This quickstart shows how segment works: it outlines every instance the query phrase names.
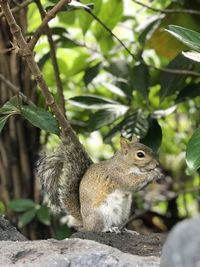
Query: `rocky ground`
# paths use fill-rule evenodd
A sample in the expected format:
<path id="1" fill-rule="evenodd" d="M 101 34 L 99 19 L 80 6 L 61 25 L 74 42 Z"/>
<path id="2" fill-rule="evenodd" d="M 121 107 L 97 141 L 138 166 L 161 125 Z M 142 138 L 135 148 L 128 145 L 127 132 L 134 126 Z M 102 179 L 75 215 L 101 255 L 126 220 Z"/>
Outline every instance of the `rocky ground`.
<path id="1" fill-rule="evenodd" d="M 189 220 L 185 220 L 174 227 L 165 243 L 165 236 L 161 234 L 156 234 L 140 235 L 124 232 L 120 234 L 110 233 L 103 233 L 81 232 L 73 234 L 71 238 L 62 241 L 50 240 L 27 241 L 25 237 L 22 235 L 2 217 L 0 215 L 0 267 L 78 267 L 130 267 L 192 267 L 199 267 L 200 259 L 200 216 Z"/>

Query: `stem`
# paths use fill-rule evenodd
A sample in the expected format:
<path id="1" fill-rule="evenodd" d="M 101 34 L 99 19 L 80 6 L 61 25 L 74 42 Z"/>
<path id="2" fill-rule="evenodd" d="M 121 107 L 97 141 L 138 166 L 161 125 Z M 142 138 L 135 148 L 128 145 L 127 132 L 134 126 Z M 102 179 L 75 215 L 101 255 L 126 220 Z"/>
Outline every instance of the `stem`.
<path id="1" fill-rule="evenodd" d="M 145 7 L 150 10 L 157 12 L 159 12 L 165 14 L 170 14 L 179 13 L 190 14 L 199 15 L 200 17 L 200 11 L 196 10 L 188 9 L 162 9 L 154 8 L 146 4 L 140 2 L 136 0 L 131 0 L 135 3 L 143 7 Z"/>
<path id="2" fill-rule="evenodd" d="M 24 94 L 20 91 L 20 89 L 8 80 L 0 73 L 0 79 L 3 83 L 7 85 L 8 89 L 11 89 L 15 94 L 19 94 L 20 96 L 23 100 L 23 101 L 32 106 L 35 106 L 35 104 Z"/>

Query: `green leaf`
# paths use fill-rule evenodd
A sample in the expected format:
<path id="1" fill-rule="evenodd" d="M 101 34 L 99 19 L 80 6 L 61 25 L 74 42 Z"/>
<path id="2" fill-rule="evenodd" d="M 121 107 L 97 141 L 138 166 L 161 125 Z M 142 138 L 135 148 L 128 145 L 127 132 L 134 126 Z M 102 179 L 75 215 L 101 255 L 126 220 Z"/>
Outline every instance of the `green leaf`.
<path id="1" fill-rule="evenodd" d="M 34 208 L 31 209 L 27 211 L 21 216 L 20 217 L 18 223 L 18 227 L 21 228 L 25 226 L 26 225 L 31 222 L 36 215 L 37 210 Z"/>
<path id="2" fill-rule="evenodd" d="M 176 74 L 164 72 L 161 72 L 160 78 L 161 82 L 160 97 L 162 102 L 162 99 L 163 101 L 165 97 L 170 95 L 176 92 L 180 91 L 181 88 L 184 84 L 185 78 L 186 80 L 187 75 L 179 74 L 176 73 Z M 192 66 L 191 61 L 186 58 L 181 54 L 180 54 L 174 58 L 167 66 L 166 68 L 177 70 L 175 69 L 191 69 Z"/>
<path id="3" fill-rule="evenodd" d="M 140 141 L 144 144 L 150 147 L 154 151 L 156 152 L 159 148 L 162 142 L 162 130 L 157 120 L 153 119 L 150 118 L 149 122 L 149 126 L 148 131 L 144 138 Z"/>
<path id="4" fill-rule="evenodd" d="M 115 60 L 111 61 L 109 66 L 106 68 L 104 68 L 115 76 L 118 77 L 126 78 L 127 80 L 127 76 L 128 76 L 130 72 L 130 68 L 126 60 L 118 59 L 120 60 Z"/>
<path id="5" fill-rule="evenodd" d="M 119 89 L 120 87 L 120 89 L 129 100 L 131 100 L 132 96 L 132 89 L 130 85 L 126 79 L 122 79 L 120 78 L 114 83 Z"/>
<path id="6" fill-rule="evenodd" d="M 8 116 L 1 116 L 0 119 L 0 134 L 2 130 L 6 123 L 8 118 L 9 118 L 10 115 L 6 115 Z"/>
<path id="7" fill-rule="evenodd" d="M 140 63 L 134 67 L 131 77 L 132 85 L 134 89 L 139 91 L 145 99 L 147 103 L 149 102 L 148 97 L 148 91 L 150 83 L 150 77 L 148 67 L 141 63 Z"/>
<path id="8" fill-rule="evenodd" d="M 50 132 L 58 135 L 59 133 L 58 123 L 51 113 L 46 111 L 45 109 L 39 107 L 27 106 L 23 105 L 25 106 L 21 106 L 21 113 L 30 123 L 39 128 L 48 132 Z"/>
<path id="9" fill-rule="evenodd" d="M 182 52 L 183 55 L 188 58 L 194 61 L 199 62 L 200 62 L 200 53 L 195 51 L 189 51 L 187 52 Z"/>
<path id="10" fill-rule="evenodd" d="M 126 96 L 126 95 L 123 90 L 119 87 L 110 83 L 107 83 L 106 82 L 102 83 L 103 86 L 110 91 L 115 94 L 123 97 Z"/>
<path id="11" fill-rule="evenodd" d="M 119 0 L 108 0 L 104 1 L 100 12 L 98 16 L 98 17 L 108 28 L 112 30 L 117 24 L 121 19 L 123 15 L 123 1 Z M 104 28 L 99 22 L 95 22 L 95 24 L 94 33 L 97 39 L 101 39 L 103 36 L 103 39 L 105 35 L 110 37 L 107 32 Z"/>
<path id="12" fill-rule="evenodd" d="M 139 135 L 140 137 L 144 137 L 146 134 L 148 130 L 149 126 L 148 118 L 147 117 L 143 112 L 142 110 L 138 110 L 134 112 L 125 117 L 126 118 L 119 123 L 113 128 L 111 130 L 104 138 L 105 143 L 106 142 L 109 142 L 112 137 L 118 132 L 120 132 L 124 137 L 128 138 L 128 139 L 132 137 L 133 134 Z"/>
<path id="13" fill-rule="evenodd" d="M 192 30 L 190 30 L 186 28 L 174 25 L 170 25 L 168 26 L 169 30 L 165 30 L 174 36 L 176 38 L 189 47 L 194 50 L 198 52 L 200 52 L 200 33 Z"/>
<path id="14" fill-rule="evenodd" d="M 101 65 L 101 63 L 97 63 L 97 64 L 91 67 L 86 69 L 85 73 L 84 78 L 83 77 L 86 86 L 98 75 Z"/>
<path id="15" fill-rule="evenodd" d="M 36 205 L 37 204 L 30 199 L 15 199 L 17 200 L 13 200 L 9 202 L 8 207 L 10 209 L 17 212 L 21 212 L 31 209 L 29 208 L 34 208 Z"/>
<path id="16" fill-rule="evenodd" d="M 65 225 L 60 225 L 62 226 L 58 226 L 58 228 L 56 230 L 55 235 L 54 233 L 53 238 L 58 240 L 62 240 L 66 238 L 69 238 L 71 236 L 72 232 L 72 230 Z"/>
<path id="17" fill-rule="evenodd" d="M 145 45 L 146 41 L 148 41 L 151 37 L 152 35 L 159 26 L 161 22 L 161 19 L 163 19 L 165 15 L 164 14 L 160 14 L 158 15 L 154 15 L 148 20 L 148 24 L 146 25 L 145 25 L 144 29 L 141 33 L 138 38 L 139 43 L 143 46 Z"/>
<path id="18" fill-rule="evenodd" d="M 200 165 L 200 128 L 197 129 L 196 129 L 189 141 L 187 146 L 186 153 L 186 162 L 188 167 L 191 173 L 199 169 Z"/>
<path id="19" fill-rule="evenodd" d="M 176 103 L 180 103 L 189 99 L 196 98 L 194 97 L 200 96 L 200 83 L 196 84 L 190 84 L 183 88 L 178 95 L 175 101 Z"/>
<path id="20" fill-rule="evenodd" d="M 39 221 L 45 225 L 49 226 L 51 223 L 51 217 L 49 209 L 47 207 L 41 206 L 39 210 L 37 212 L 37 217 Z"/>
<path id="21" fill-rule="evenodd" d="M 11 115 L 15 113 L 15 114 L 18 113 L 19 113 L 18 105 L 18 101 L 16 96 L 13 97 L 3 105 L 0 109 L 0 115 Z M 21 105 L 21 102 L 20 103 Z"/>
<path id="22" fill-rule="evenodd" d="M 93 131 L 98 129 L 102 127 L 103 126 L 108 125 L 113 122 L 121 116 L 125 114 L 127 112 L 128 108 L 127 106 L 121 105 L 114 105 L 110 108 L 108 108 L 101 110 L 98 111 L 91 116 L 88 122 L 88 125 L 89 129 Z"/>
<path id="23" fill-rule="evenodd" d="M 89 29 L 91 24 L 93 21 L 93 17 L 88 14 L 89 13 L 82 11 L 80 11 L 76 13 L 76 14 L 79 20 L 79 24 L 81 29 L 82 29 L 84 36 L 88 29 Z M 102 2 L 102 0 L 95 0 L 94 7 L 92 11 L 93 14 L 98 15 L 99 12 L 101 8 Z M 91 1 L 89 0 L 83 0 L 82 3 L 87 4 L 91 3 Z"/>
<path id="24" fill-rule="evenodd" d="M 77 96 L 69 99 L 68 101 L 72 104 L 79 107 L 87 109 L 102 109 L 110 107 L 113 105 L 119 104 L 118 102 L 112 101 L 112 100 L 97 96 L 86 95 L 84 96 Z"/>

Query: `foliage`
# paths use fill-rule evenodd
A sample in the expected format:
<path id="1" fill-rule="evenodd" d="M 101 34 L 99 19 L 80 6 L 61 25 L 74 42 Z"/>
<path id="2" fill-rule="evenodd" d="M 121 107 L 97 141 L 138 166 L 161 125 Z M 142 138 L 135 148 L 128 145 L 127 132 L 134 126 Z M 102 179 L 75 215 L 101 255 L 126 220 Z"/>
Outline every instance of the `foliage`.
<path id="1" fill-rule="evenodd" d="M 133 1 L 105 0 L 97 0 L 91 5 L 89 0 L 82 0 L 77 6 L 73 4 L 58 13 L 56 20 L 51 21 L 52 36 L 57 49 L 57 58 L 66 101 L 67 115 L 74 129 L 78 133 L 89 152 L 98 160 L 107 157 L 105 146 L 95 146 L 94 142 L 89 146 L 91 140 L 95 136 L 95 141 L 99 144 L 100 140 L 110 145 L 109 149 L 116 150 L 118 141 L 121 134 L 128 138 L 135 134 L 141 137 L 143 142 L 159 152 L 161 162 L 165 171 L 173 177 L 172 182 L 164 187 L 169 188 L 177 199 L 178 210 L 185 210 L 178 215 L 189 216 L 197 211 L 196 195 L 199 185 L 197 172 L 185 177 L 186 163 L 181 156 L 183 151 L 186 151 L 186 161 L 191 171 L 196 171 L 200 166 L 200 159 L 198 146 L 200 141 L 199 125 L 200 85 L 199 81 L 200 75 L 199 57 L 200 41 L 199 33 L 195 32 L 199 27 L 198 15 L 175 13 L 157 14 L 149 8 L 143 9 Z M 39 90 L 40 104 L 36 106 L 25 105 L 23 100 L 19 97 L 6 102 L 0 110 L 0 131 L 4 127 L 9 117 L 14 114 L 20 114 L 34 125 L 53 134 L 58 134 L 59 130 L 56 120 L 52 114 L 44 109 L 44 101 Z M 43 35 L 35 48 L 37 60 L 44 77 L 56 100 L 59 100 L 54 72 L 49 51 L 47 38 Z M 15 201 L 13 210 L 24 212 L 19 220 L 19 225 L 23 226 L 36 218 L 43 223 L 50 223 L 47 211 L 37 204 L 31 205 L 23 210 L 16 210 L 17 206 Z M 28 8 L 28 24 L 29 33 L 31 37 L 40 23 L 40 16 L 35 4 L 30 4 Z M 188 1 L 168 1 L 154 1 L 151 6 L 159 9 L 188 9 Z M 158 207 L 159 211 L 166 210 L 171 200 L 165 197 Z M 185 208 L 185 192 L 188 188 L 192 190 L 187 200 L 190 207 L 195 207 L 195 211 Z M 43 2 L 47 11 L 57 2 L 52 0 Z M 193 51 L 181 53 L 187 46 Z M 156 200 L 152 210 L 156 210 L 157 205 Z M 195 5 L 191 4 L 190 9 L 195 9 Z M 19 206 L 25 207 L 23 200 Z M 173 34 L 179 41 L 172 37 L 169 32 Z"/>
<path id="2" fill-rule="evenodd" d="M 169 32 L 182 42 L 188 46 L 190 48 L 194 50 L 194 51 L 189 52 L 185 52 L 184 55 L 185 56 L 195 61 L 199 62 L 200 54 L 200 33 L 181 27 L 177 26 L 174 26 L 170 25 L 169 28 Z M 200 168 L 200 155 L 199 151 L 200 137 L 200 129 L 197 129 L 194 133 L 189 141 L 187 148 L 186 155 L 186 161 L 190 172 L 193 172 Z M 191 88 L 188 89 L 191 90 Z"/>

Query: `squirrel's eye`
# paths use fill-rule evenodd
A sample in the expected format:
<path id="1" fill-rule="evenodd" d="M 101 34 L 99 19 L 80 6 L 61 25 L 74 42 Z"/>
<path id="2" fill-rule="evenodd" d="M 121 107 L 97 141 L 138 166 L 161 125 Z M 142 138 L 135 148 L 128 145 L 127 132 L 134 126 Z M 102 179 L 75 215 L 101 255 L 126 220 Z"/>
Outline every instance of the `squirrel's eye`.
<path id="1" fill-rule="evenodd" d="M 140 158 L 144 158 L 145 157 L 145 153 L 142 151 L 138 151 L 137 153 L 137 157 Z"/>

